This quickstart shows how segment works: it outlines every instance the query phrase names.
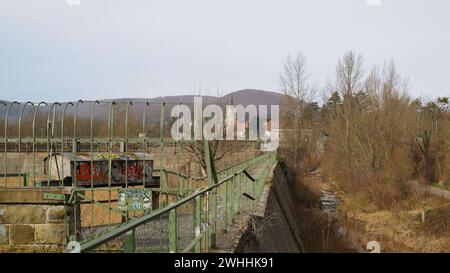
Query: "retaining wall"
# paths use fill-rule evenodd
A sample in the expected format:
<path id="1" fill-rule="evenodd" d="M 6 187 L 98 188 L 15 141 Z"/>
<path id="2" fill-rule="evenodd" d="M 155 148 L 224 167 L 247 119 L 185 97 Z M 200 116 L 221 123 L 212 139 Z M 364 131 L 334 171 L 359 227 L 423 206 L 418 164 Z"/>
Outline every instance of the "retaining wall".
<path id="1" fill-rule="evenodd" d="M 72 220 L 71 213 L 71 208 L 66 206 L 62 200 L 50 200 L 44 199 L 44 193 L 63 194 L 67 194 L 71 191 L 68 189 L 44 189 L 46 188 L 34 189 L 0 189 L 0 252 L 63 252 L 66 241 L 66 237 L 69 231 L 69 224 Z M 68 216 L 66 218 L 66 211 Z"/>
<path id="2" fill-rule="evenodd" d="M 304 246 L 299 231 L 300 230 L 297 223 L 298 219 L 294 217 L 295 205 L 287 181 L 279 164 L 275 164 L 273 168 L 263 191 L 261 199 L 256 212 L 251 218 L 245 231 L 241 237 L 237 246 L 234 252 L 247 253 L 293 253 L 304 252 Z"/>

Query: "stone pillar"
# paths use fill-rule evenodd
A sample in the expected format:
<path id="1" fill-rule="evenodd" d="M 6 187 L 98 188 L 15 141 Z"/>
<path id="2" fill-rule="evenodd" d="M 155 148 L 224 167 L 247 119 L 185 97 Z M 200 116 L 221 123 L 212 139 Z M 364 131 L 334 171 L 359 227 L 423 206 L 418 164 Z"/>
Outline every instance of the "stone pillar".
<path id="1" fill-rule="evenodd" d="M 70 231 L 69 226 L 74 225 L 73 220 L 75 218 L 70 216 L 71 208 L 65 204 L 64 200 L 44 199 L 44 193 L 49 193 L 68 196 L 70 189 L 38 188 L 23 188 L 21 189 L 0 189 L 0 252 L 62 252 L 66 244 L 66 239 Z"/>

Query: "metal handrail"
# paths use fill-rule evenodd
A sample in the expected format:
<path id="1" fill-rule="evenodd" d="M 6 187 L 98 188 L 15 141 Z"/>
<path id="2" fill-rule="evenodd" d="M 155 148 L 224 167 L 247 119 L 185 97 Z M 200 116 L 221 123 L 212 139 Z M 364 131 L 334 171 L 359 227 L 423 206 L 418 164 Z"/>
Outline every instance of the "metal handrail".
<path id="1" fill-rule="evenodd" d="M 112 230 L 95 238 L 81 243 L 81 252 L 87 252 L 94 249 L 94 248 L 107 242 L 134 229 L 139 226 L 144 224 L 157 217 L 176 209 L 190 201 L 191 201 L 200 196 L 215 189 L 228 182 L 235 175 L 243 172 L 247 168 L 243 168 L 243 169 L 239 171 L 232 175 L 222 178 L 218 183 L 208 187 L 204 189 L 198 190 L 191 195 L 180 199 L 171 204 L 169 204 L 162 208 L 151 212 L 143 216 L 129 221 L 125 223 L 118 226 Z M 267 173 L 266 175 L 257 180 L 264 182 L 267 177 Z M 194 238 L 194 240 L 198 240 L 198 238 Z M 262 157 L 266 159 L 266 156 Z M 248 160 L 253 161 L 254 159 Z"/>

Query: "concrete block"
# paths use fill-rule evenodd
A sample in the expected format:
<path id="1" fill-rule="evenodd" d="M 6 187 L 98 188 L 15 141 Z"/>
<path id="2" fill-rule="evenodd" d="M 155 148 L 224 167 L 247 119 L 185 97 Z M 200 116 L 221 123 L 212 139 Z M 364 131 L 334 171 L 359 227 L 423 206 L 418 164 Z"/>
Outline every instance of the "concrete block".
<path id="1" fill-rule="evenodd" d="M 35 238 L 35 230 L 33 225 L 10 225 L 9 230 L 9 241 L 10 245 L 29 245 L 34 244 Z"/>
<path id="2" fill-rule="evenodd" d="M 1 213 L 0 214 L 0 224 L 30 224 L 45 223 L 46 219 L 45 212 L 44 208 L 42 206 L 30 205 L 2 205 L 0 208 Z"/>
<path id="3" fill-rule="evenodd" d="M 0 188 L 0 202 L 12 204 L 12 203 L 21 204 L 59 204 L 63 205 L 65 201 L 61 200 L 52 200 L 44 199 L 44 193 L 64 194 L 66 195 L 70 194 L 71 187 L 59 189 L 53 188 L 23 188 L 19 189 L 15 188 Z"/>
<path id="4" fill-rule="evenodd" d="M 0 225 L 0 244 L 8 244 L 9 242 L 9 226 L 7 225 Z"/>
<path id="5" fill-rule="evenodd" d="M 40 225 L 35 225 L 35 236 L 36 244 L 46 244 L 44 245 L 53 244 L 63 244 L 65 240 L 65 225 L 63 224 L 38 224 Z"/>
<path id="6" fill-rule="evenodd" d="M 22 245 L 18 246 L 12 245 L 14 246 L 8 245 L 0 245 L 0 253 L 60 253 L 64 251 L 64 247 L 63 246 L 51 245 Z"/>
<path id="7" fill-rule="evenodd" d="M 46 208 L 46 222 L 49 223 L 62 223 L 64 222 L 65 214 L 65 210 L 63 206 L 51 206 Z"/>

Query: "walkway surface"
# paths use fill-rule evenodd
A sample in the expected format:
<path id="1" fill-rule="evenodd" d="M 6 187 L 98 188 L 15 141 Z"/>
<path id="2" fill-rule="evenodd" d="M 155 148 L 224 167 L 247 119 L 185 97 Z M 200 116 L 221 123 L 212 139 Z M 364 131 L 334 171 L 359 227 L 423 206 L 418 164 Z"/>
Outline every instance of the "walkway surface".
<path id="1" fill-rule="evenodd" d="M 417 181 L 411 181 L 410 183 L 416 186 L 417 186 L 421 185 L 423 189 L 427 192 L 436 196 L 450 200 L 450 191 L 436 187 L 431 185 L 421 184 Z"/>

